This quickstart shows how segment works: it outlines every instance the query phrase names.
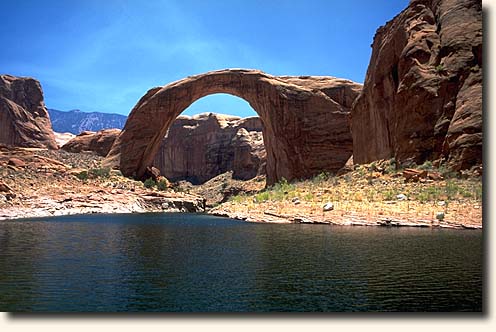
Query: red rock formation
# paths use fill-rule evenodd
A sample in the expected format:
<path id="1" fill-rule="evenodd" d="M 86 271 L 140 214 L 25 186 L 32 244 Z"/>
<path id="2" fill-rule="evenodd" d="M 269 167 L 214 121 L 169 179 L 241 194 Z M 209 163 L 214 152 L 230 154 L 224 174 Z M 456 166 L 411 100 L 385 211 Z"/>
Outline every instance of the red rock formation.
<path id="1" fill-rule="evenodd" d="M 118 129 L 105 129 L 97 132 L 85 131 L 78 135 L 74 138 L 62 146 L 61 149 L 69 152 L 78 153 L 82 151 L 92 151 L 96 153 L 101 156 L 106 156 L 110 150 L 115 140 L 122 130 Z"/>
<path id="2" fill-rule="evenodd" d="M 204 113 L 193 117 L 185 116 L 180 116 L 173 122 L 161 144 L 153 164 L 161 170 L 161 174 L 172 181 L 187 180 L 194 184 L 199 184 L 228 171 L 233 171 L 233 178 L 244 180 L 250 179 L 265 172 L 265 151 L 262 135 L 262 123 L 258 117 L 254 117 L 242 119 L 238 117 L 211 113 Z"/>
<path id="3" fill-rule="evenodd" d="M 65 132 L 67 133 L 62 133 L 54 132 L 56 142 L 59 148 L 61 147 L 71 140 L 76 137 L 76 135 L 71 133 Z"/>
<path id="4" fill-rule="evenodd" d="M 8 75 L 0 75 L 0 143 L 13 146 L 58 149 L 49 118 L 43 99 L 43 94 L 40 83 L 32 78 L 16 77 Z"/>
<path id="5" fill-rule="evenodd" d="M 411 160 L 419 164 L 427 160 L 446 159 L 453 168 L 458 170 L 482 163 L 482 25 L 481 2 L 477 0 L 413 0 L 405 10 L 377 31 L 372 47 L 372 54 L 363 89 L 352 110 L 353 156 L 355 163 L 364 163 L 394 157 L 401 162 Z"/>
<path id="6" fill-rule="evenodd" d="M 141 99 L 133 109 L 123 130 L 111 150 L 105 162 L 107 166 L 119 167 L 124 175 L 142 177 L 147 167 L 151 164 L 163 138 L 172 123 L 191 103 L 205 96 L 216 93 L 227 93 L 245 99 L 259 115 L 264 125 L 263 136 L 267 154 L 267 184 L 272 184 L 281 179 L 307 178 L 323 171 L 336 171 L 342 167 L 351 155 L 352 145 L 349 121 L 350 103 L 361 89 L 361 85 L 348 80 L 329 77 L 319 77 L 303 76 L 298 77 L 282 76 L 272 76 L 256 70 L 227 69 L 189 77 L 162 87 L 151 89 Z"/>

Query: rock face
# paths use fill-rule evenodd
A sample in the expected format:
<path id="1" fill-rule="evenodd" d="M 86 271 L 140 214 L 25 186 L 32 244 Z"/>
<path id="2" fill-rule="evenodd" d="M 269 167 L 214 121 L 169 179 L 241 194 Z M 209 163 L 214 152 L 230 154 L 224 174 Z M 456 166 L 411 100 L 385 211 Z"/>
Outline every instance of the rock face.
<path id="1" fill-rule="evenodd" d="M 77 136 L 73 134 L 66 132 L 67 133 L 62 133 L 54 132 L 55 138 L 56 141 L 59 148 L 61 147 L 71 140 Z"/>
<path id="2" fill-rule="evenodd" d="M 97 132 L 85 131 L 75 137 L 61 147 L 62 149 L 69 152 L 78 153 L 84 151 L 92 151 L 96 153 L 101 156 L 106 156 L 108 153 L 118 135 L 120 134 L 121 130 L 117 129 L 105 129 Z"/>
<path id="3" fill-rule="evenodd" d="M 105 165 L 119 168 L 124 175 L 141 178 L 153 160 L 164 136 L 175 119 L 193 102 L 205 96 L 216 93 L 227 93 L 245 99 L 259 115 L 263 124 L 263 137 L 267 155 L 266 173 L 268 186 L 284 178 L 288 180 L 310 177 L 323 171 L 336 171 L 342 167 L 352 154 L 352 142 L 349 119 L 352 102 L 361 90 L 361 85 L 348 80 L 330 77 L 292 76 L 272 76 L 256 70 L 226 69 L 189 77 L 162 87 L 153 88 L 146 93 L 133 109 L 123 130 L 117 139 L 105 161 Z"/>
<path id="4" fill-rule="evenodd" d="M 13 146 L 58 149 L 43 98 L 43 94 L 40 83 L 32 78 L 16 77 L 8 75 L 0 75 L 0 143 Z"/>
<path id="5" fill-rule="evenodd" d="M 161 144 L 153 163 L 153 165 L 161 170 L 161 174 L 173 181 L 186 180 L 194 184 L 200 184 L 218 175 L 233 170 L 233 179 L 247 180 L 261 174 L 265 174 L 265 162 L 266 156 L 262 134 L 262 123 L 258 117 L 252 117 L 243 119 L 233 116 L 209 113 L 192 116 L 180 116 L 173 122 Z"/>
<path id="6" fill-rule="evenodd" d="M 377 31 L 372 46 L 373 50 L 363 89 L 352 109 L 353 156 L 355 163 L 366 163 L 374 160 L 395 157 L 399 162 L 414 161 L 419 164 L 427 160 L 445 159 L 453 169 L 458 170 L 482 163 L 482 23 L 481 2 L 477 0 L 413 0 L 405 10 Z"/>

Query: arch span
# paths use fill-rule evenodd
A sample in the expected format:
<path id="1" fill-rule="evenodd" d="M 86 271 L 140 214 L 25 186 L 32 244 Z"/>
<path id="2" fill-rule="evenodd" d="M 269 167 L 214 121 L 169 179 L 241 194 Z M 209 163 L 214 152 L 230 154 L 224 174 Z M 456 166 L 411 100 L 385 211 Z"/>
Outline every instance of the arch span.
<path id="1" fill-rule="evenodd" d="M 270 185 L 284 178 L 288 180 L 310 177 L 323 171 L 335 171 L 342 167 L 352 154 L 352 139 L 349 120 L 351 105 L 363 86 L 349 80 L 330 77 L 310 76 L 272 76 L 257 70 L 233 69 L 225 69 L 188 77 L 165 86 L 151 89 L 143 96 L 132 110 L 123 130 L 115 142 L 104 163 L 107 166 L 119 168 L 124 175 L 140 178 L 144 175 L 147 167 L 151 164 L 163 137 L 174 120 L 193 102 L 207 95 L 218 93 L 226 93 L 242 98 L 247 101 L 260 117 L 264 125 L 263 134 L 267 155 L 267 184 Z"/>

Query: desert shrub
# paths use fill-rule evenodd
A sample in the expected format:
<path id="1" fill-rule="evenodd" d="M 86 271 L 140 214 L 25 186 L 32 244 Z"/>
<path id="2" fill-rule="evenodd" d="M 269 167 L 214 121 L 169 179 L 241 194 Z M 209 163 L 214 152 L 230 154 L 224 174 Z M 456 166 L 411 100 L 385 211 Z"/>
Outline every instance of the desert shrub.
<path id="1" fill-rule="evenodd" d="M 89 173 L 92 178 L 108 178 L 110 175 L 110 168 L 94 168 L 89 170 Z"/>
<path id="2" fill-rule="evenodd" d="M 383 199 L 387 201 L 389 201 L 394 200 L 396 195 L 394 191 L 392 190 L 387 190 L 382 193 L 383 195 Z"/>
<path id="3" fill-rule="evenodd" d="M 169 184 L 167 180 L 164 178 L 162 178 L 156 183 L 158 190 L 165 191 L 167 190 Z"/>
<path id="4" fill-rule="evenodd" d="M 278 200 L 282 200 L 287 197 L 294 197 L 295 193 L 295 185 L 290 183 L 284 178 L 283 179 L 268 190 L 266 191 L 270 197 L 271 199 Z"/>
<path id="5" fill-rule="evenodd" d="M 304 195 L 304 199 L 307 201 L 312 201 L 314 198 L 314 194 L 312 192 L 308 192 Z"/>
<path id="6" fill-rule="evenodd" d="M 460 190 L 460 188 L 457 183 L 456 183 L 452 180 L 448 180 L 446 183 L 445 190 L 446 196 L 447 194 L 448 199 L 454 199 Z"/>
<path id="7" fill-rule="evenodd" d="M 314 177 L 312 180 L 313 183 L 318 184 L 328 180 L 330 178 L 330 174 L 326 172 L 321 172 L 321 173 Z"/>
<path id="8" fill-rule="evenodd" d="M 433 168 L 432 162 L 430 161 L 425 161 L 422 165 L 418 166 L 418 169 L 423 170 L 432 170 Z"/>
<path id="9" fill-rule="evenodd" d="M 440 64 L 436 66 L 435 69 L 436 73 L 441 73 L 445 71 L 445 68 L 443 64 Z"/>
<path id="10" fill-rule="evenodd" d="M 259 203 L 267 201 L 270 199 L 270 195 L 268 191 L 263 191 L 255 195 L 255 202 Z"/>
<path id="11" fill-rule="evenodd" d="M 145 188 L 152 188 L 157 185 L 156 184 L 155 180 L 151 179 L 153 178 L 149 178 L 145 180 L 143 184 L 144 184 Z"/>
<path id="12" fill-rule="evenodd" d="M 246 196 L 241 194 L 239 195 L 235 195 L 230 197 L 229 200 L 230 201 L 236 203 L 241 203 L 245 200 Z"/>
<path id="13" fill-rule="evenodd" d="M 88 178 L 88 171 L 84 170 L 85 171 L 82 171 L 74 175 L 77 177 L 77 178 L 83 181 L 86 181 Z"/>

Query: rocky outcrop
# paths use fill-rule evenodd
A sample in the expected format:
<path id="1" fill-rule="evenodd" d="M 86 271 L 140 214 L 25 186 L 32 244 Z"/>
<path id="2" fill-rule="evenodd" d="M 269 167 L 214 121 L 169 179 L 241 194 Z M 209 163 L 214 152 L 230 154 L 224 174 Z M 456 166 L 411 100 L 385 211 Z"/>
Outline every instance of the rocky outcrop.
<path id="1" fill-rule="evenodd" d="M 330 77 L 294 76 L 272 76 L 257 70 L 225 69 L 189 77 L 162 87 L 153 88 L 146 93 L 133 109 L 123 130 L 114 144 L 106 160 L 105 165 L 119 168 L 125 176 L 143 177 L 147 167 L 151 165 L 163 138 L 174 120 L 193 102 L 205 96 L 216 93 L 227 93 L 245 99 L 259 115 L 263 124 L 263 137 L 267 155 L 266 171 L 267 175 L 267 184 L 272 184 L 284 178 L 290 180 L 310 177 L 323 171 L 335 172 L 343 166 L 352 154 L 352 142 L 349 119 L 351 104 L 361 89 L 361 85 L 348 80 Z"/>
<path id="2" fill-rule="evenodd" d="M 118 135 L 120 134 L 121 130 L 117 129 L 105 129 L 97 132 L 85 131 L 75 137 L 62 146 L 61 149 L 69 152 L 78 153 L 84 151 L 92 151 L 96 153 L 101 156 L 106 156 L 108 153 Z"/>
<path id="3" fill-rule="evenodd" d="M 0 75 L 0 143 L 13 146 L 58 149 L 43 98 L 43 94 L 40 83 L 36 79 L 21 77 L 16 77 L 9 75 Z"/>
<path id="4" fill-rule="evenodd" d="M 266 157 L 262 134 L 262 124 L 259 118 L 255 117 L 242 119 L 234 116 L 210 113 L 192 116 L 180 116 L 173 122 L 161 144 L 153 163 L 153 165 L 161 170 L 161 174 L 173 181 L 186 180 L 194 184 L 200 184 L 218 175 L 232 170 L 234 179 L 246 180 L 265 173 L 265 161 Z"/>
<path id="5" fill-rule="evenodd" d="M 372 47 L 372 54 L 363 89 L 352 110 L 353 156 L 355 163 L 365 163 L 375 160 L 395 157 L 399 162 L 412 161 L 420 164 L 427 160 L 445 159 L 453 169 L 458 170 L 482 163 L 482 17 L 480 0 L 413 0 L 405 10 L 377 31 Z"/>
<path id="6" fill-rule="evenodd" d="M 59 148 L 61 147 L 71 140 L 77 136 L 73 134 L 66 132 L 67 133 L 62 133 L 54 132 L 56 142 Z"/>

